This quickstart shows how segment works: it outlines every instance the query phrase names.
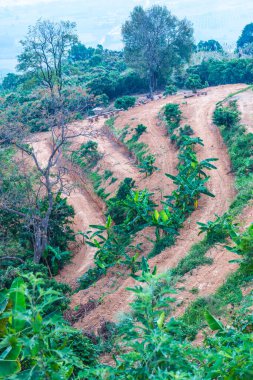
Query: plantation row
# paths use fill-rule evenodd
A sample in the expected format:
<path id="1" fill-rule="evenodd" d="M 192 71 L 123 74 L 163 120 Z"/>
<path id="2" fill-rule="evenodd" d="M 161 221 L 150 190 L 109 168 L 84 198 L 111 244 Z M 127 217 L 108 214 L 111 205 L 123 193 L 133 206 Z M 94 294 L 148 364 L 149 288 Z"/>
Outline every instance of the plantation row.
<path id="1" fill-rule="evenodd" d="M 152 195 L 146 190 L 136 190 L 135 182 L 131 178 L 127 178 L 121 183 L 115 196 L 108 198 L 110 194 L 105 192 L 104 188 L 95 188 L 96 192 L 106 201 L 107 209 L 106 213 L 107 221 L 106 225 L 90 225 L 92 229 L 85 234 L 87 244 L 97 249 L 94 258 L 95 267 L 88 270 L 79 280 L 80 288 L 85 289 L 106 273 L 107 269 L 117 264 L 124 265 L 134 274 L 140 267 L 142 250 L 140 245 L 133 247 L 131 243 L 136 234 L 148 227 L 154 228 L 156 238 L 152 251 L 146 256 L 150 258 L 160 253 L 164 249 L 174 244 L 179 231 L 187 217 L 198 207 L 198 200 L 202 194 L 213 196 L 206 188 L 207 177 L 206 170 L 216 169 L 212 162 L 216 160 L 212 158 L 199 162 L 196 155 L 195 148 L 198 144 L 203 144 L 202 139 L 189 137 L 193 133 L 190 126 L 180 127 L 181 113 L 178 105 L 169 104 L 163 109 L 168 132 L 172 141 L 176 143 L 179 149 L 178 156 L 179 160 L 177 176 L 167 175 L 176 184 L 176 189 L 169 195 L 164 197 L 159 207 L 152 201 Z M 109 124 L 111 130 L 117 139 L 126 146 L 128 150 L 134 154 L 139 168 L 148 175 L 152 175 L 153 171 L 158 169 L 150 163 L 150 157 L 155 160 L 154 156 L 149 153 L 147 145 L 138 141 L 141 135 L 146 132 L 146 127 L 140 124 L 134 129 L 131 138 L 125 139 L 130 132 L 128 125 L 121 133 L 114 128 L 112 119 Z M 71 157 L 73 161 L 82 167 L 86 173 L 95 165 L 101 157 L 97 151 L 97 144 L 90 141 L 81 146 L 79 150 L 72 153 Z M 88 175 L 93 178 L 93 173 Z M 145 166 L 148 161 L 149 167 Z M 100 178 L 104 177 L 100 173 Z"/>

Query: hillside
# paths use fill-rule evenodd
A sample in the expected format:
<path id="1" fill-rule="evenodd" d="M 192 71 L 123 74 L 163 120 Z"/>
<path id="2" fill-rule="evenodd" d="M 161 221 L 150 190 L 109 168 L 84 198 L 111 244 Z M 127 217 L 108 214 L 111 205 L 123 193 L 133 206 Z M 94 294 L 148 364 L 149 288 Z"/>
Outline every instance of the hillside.
<path id="1" fill-rule="evenodd" d="M 240 85 L 230 85 L 207 89 L 208 95 L 188 99 L 186 105 L 182 94 L 170 97 L 168 102 L 181 104 L 183 112 L 183 124 L 191 124 L 195 135 L 202 138 L 204 146 L 198 149 L 198 159 L 204 159 L 210 157 L 218 158 L 217 170 L 212 171 L 208 189 L 215 194 L 215 198 L 203 197 L 200 202 L 197 210 L 187 219 L 175 245 L 165 250 L 159 255 L 150 261 L 151 267 L 157 266 L 160 273 L 176 266 L 181 259 L 188 253 L 192 245 L 202 238 L 198 235 L 199 229 L 196 222 L 204 222 L 215 219 L 215 215 L 221 215 L 226 212 L 236 193 L 229 157 L 225 146 L 218 130 L 212 123 L 212 116 L 216 103 L 246 86 Z M 156 163 L 159 169 L 150 177 L 145 178 L 138 170 L 128 152 L 120 143 L 113 142 L 104 127 L 105 118 L 101 117 L 98 123 L 90 125 L 85 121 L 73 124 L 76 130 L 89 130 L 89 137 L 75 139 L 72 145 L 76 148 L 90 139 L 98 143 L 98 150 L 104 155 L 98 165 L 100 170 L 111 170 L 120 181 L 129 176 L 135 180 L 138 187 L 142 189 L 146 188 L 153 193 L 155 198 L 168 193 L 171 189 L 169 184 L 163 180 L 165 173 L 175 174 L 177 159 L 175 148 L 166 136 L 165 128 L 158 117 L 159 112 L 168 100 L 162 99 L 120 113 L 116 119 L 115 125 L 116 129 L 123 129 L 127 124 L 133 127 L 141 123 L 147 126 L 147 132 L 143 137 L 142 141 L 148 145 L 150 150 L 156 157 Z M 128 286 L 133 286 L 133 280 L 118 275 L 110 271 L 106 277 L 100 280 L 90 289 L 80 291 L 72 296 L 72 307 L 86 304 L 90 298 L 98 300 L 103 297 L 102 304 L 79 320 L 74 326 L 80 328 L 91 329 L 98 328 L 104 320 L 115 321 L 119 314 L 129 309 L 129 293 L 124 289 Z M 99 224 L 104 222 L 102 201 L 92 191 L 92 187 L 87 179 L 71 174 L 67 181 L 79 187 L 70 193 L 69 200 L 75 210 L 75 222 L 74 227 L 76 231 L 85 231 L 90 224 Z M 214 263 L 210 266 L 194 271 L 192 275 L 186 277 L 185 288 L 190 289 L 196 287 L 200 289 L 200 296 L 214 293 L 225 280 L 229 273 L 233 272 L 238 266 L 227 263 L 234 257 L 221 248 L 216 247 L 207 253 L 207 257 L 213 257 Z M 57 277 L 58 280 L 74 285 L 78 279 L 92 264 L 93 249 L 86 245 L 77 252 L 72 260 L 72 264 L 66 266 Z M 33 136 L 38 142 L 32 144 L 39 153 L 42 160 L 50 140 L 46 141 L 44 133 L 42 142 L 41 135 Z M 248 226 L 251 221 L 253 214 L 253 206 L 248 206 L 242 214 L 242 220 L 244 228 Z M 243 101 L 243 107 L 251 106 L 251 92 L 244 92 L 239 99 Z M 148 247 L 147 239 L 149 231 L 143 230 L 141 238 Z M 181 300 L 189 302 L 189 293 L 178 294 Z M 109 186 L 105 189 L 113 194 L 115 187 Z M 242 121 L 249 115 L 242 110 Z M 214 276 L 206 275 L 213 272 Z M 143 255 L 148 254 L 144 249 Z"/>
<path id="2" fill-rule="evenodd" d="M 0 87 L 0 379 L 61 380 L 247 380 L 252 378 L 253 212 L 253 98 L 252 23 L 245 26 L 233 52 L 228 53 L 218 41 L 211 39 L 195 44 L 193 27 L 187 18 L 179 19 L 164 6 L 156 5 L 146 8 L 137 5 L 122 26 L 123 51 L 111 51 L 98 44 L 96 48 L 87 47 L 79 41 L 74 22 L 39 19 L 21 42 L 22 50 L 17 59 L 19 74 L 8 73 Z"/>

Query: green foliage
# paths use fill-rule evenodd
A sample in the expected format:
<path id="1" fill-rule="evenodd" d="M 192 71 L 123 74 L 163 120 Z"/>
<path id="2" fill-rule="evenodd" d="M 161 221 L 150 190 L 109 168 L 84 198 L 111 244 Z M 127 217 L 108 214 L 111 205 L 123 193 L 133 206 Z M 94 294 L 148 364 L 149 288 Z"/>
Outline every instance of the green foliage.
<path id="1" fill-rule="evenodd" d="M 170 103 L 166 105 L 164 109 L 164 113 L 166 120 L 166 121 L 168 128 L 168 133 L 172 133 L 174 129 L 178 128 L 180 124 L 182 112 L 181 113 L 180 106 L 177 104 L 172 104 Z"/>
<path id="2" fill-rule="evenodd" d="M 208 325 L 216 334 L 206 338 L 202 346 L 192 346 L 185 338 L 185 332 L 190 332 L 190 327 L 184 322 L 170 317 L 173 301 L 172 296 L 174 292 L 170 285 L 171 279 L 165 274 L 156 275 L 156 269 L 151 271 L 145 259 L 142 259 L 142 273 L 138 276 L 132 275 L 140 283 L 133 288 L 127 289 L 135 293 L 135 299 L 131 306 L 131 315 L 125 317 L 118 326 L 118 334 L 115 341 L 120 341 L 117 354 L 114 358 L 115 364 L 111 366 L 102 364 L 94 368 L 89 368 L 82 372 L 83 378 L 106 379 L 137 379 L 141 380 L 170 379 L 225 379 L 229 378 L 234 379 L 240 378 L 249 379 L 253 370 L 251 356 L 252 324 L 252 316 L 250 310 L 252 306 L 252 299 L 246 298 L 242 304 L 240 309 L 234 313 L 228 327 L 221 323 L 208 308 L 211 304 L 199 299 L 198 304 L 203 307 L 197 319 Z"/>
<path id="3" fill-rule="evenodd" d="M 172 84 L 167 84 L 169 85 L 166 85 L 164 94 L 165 96 L 169 95 L 173 95 L 177 93 L 177 88 L 176 86 Z"/>
<path id="4" fill-rule="evenodd" d="M 154 171 L 158 170 L 158 169 L 154 164 L 156 160 L 156 158 L 151 154 L 147 154 L 149 155 L 145 156 L 138 166 L 140 168 L 140 172 L 142 172 L 146 174 L 146 176 L 150 176 L 152 175 Z"/>
<path id="5" fill-rule="evenodd" d="M 112 178 L 113 172 L 110 170 L 106 169 L 104 173 L 104 179 L 106 180 L 110 178 L 111 176 Z"/>
<path id="6" fill-rule="evenodd" d="M 105 273 L 106 275 L 106 270 L 97 266 L 93 267 L 95 268 L 91 268 L 80 277 L 79 277 L 78 281 L 79 285 L 79 289 L 85 289 L 89 288 L 92 284 L 96 283 Z"/>
<path id="7" fill-rule="evenodd" d="M 191 127 L 192 126 L 186 125 L 184 127 L 180 127 L 175 130 L 174 130 L 173 134 L 170 135 L 170 139 L 173 144 L 175 143 L 177 147 L 178 148 L 179 148 L 184 145 L 185 140 L 185 136 L 190 136 L 194 134 L 194 132 Z"/>
<path id="8" fill-rule="evenodd" d="M 232 104 L 229 105 L 231 106 L 225 107 L 221 106 L 217 107 L 213 115 L 213 122 L 218 126 L 224 126 L 227 128 L 233 127 L 234 126 L 238 123 L 240 119 L 240 115 L 236 107 Z"/>
<path id="9" fill-rule="evenodd" d="M 135 135 L 133 136 L 136 140 L 137 141 L 143 133 L 147 131 L 147 127 L 146 126 L 142 124 L 138 124 L 136 128 L 135 129 Z"/>
<path id="10" fill-rule="evenodd" d="M 135 267 L 137 257 L 130 256 L 126 251 L 126 249 L 129 245 L 133 236 L 139 231 L 143 229 L 149 225 L 149 216 L 155 206 L 150 198 L 152 194 L 148 193 L 147 190 L 138 191 L 134 191 L 129 188 L 129 194 L 119 192 L 120 198 L 116 196 L 117 214 L 117 224 L 113 225 L 113 218 L 109 215 L 105 225 L 93 225 L 89 226 L 94 230 L 90 230 L 84 235 L 86 239 L 86 243 L 96 249 L 94 260 L 96 267 L 91 269 L 83 275 L 79 281 L 82 287 L 86 287 L 90 285 L 106 272 L 107 269 L 117 263 L 122 263 L 131 267 L 131 268 Z M 111 204 L 115 207 L 115 201 L 110 200 Z M 121 217 L 119 220 L 119 210 L 120 210 Z M 128 184 L 123 183 L 122 188 Z"/>
<path id="11" fill-rule="evenodd" d="M 218 217 L 213 221 L 209 221 L 206 223 L 202 223 L 198 222 L 196 223 L 200 226 L 200 230 L 199 235 L 203 233 L 206 233 L 206 241 L 212 244 L 214 243 L 223 241 L 228 235 L 231 228 L 232 218 L 233 217 L 229 214 L 225 214 L 221 217 L 220 217 L 216 215 Z"/>
<path id="12" fill-rule="evenodd" d="M 21 79 L 19 75 L 12 73 L 8 73 L 4 78 L 2 82 L 2 88 L 5 90 L 16 90 L 19 84 Z"/>
<path id="13" fill-rule="evenodd" d="M 211 162 L 215 161 L 218 159 L 210 158 L 199 162 L 196 153 L 193 149 L 194 145 L 198 144 L 202 144 L 202 141 L 198 139 L 194 139 L 186 136 L 183 144 L 180 149 L 180 162 L 178 167 L 179 171 L 178 175 L 176 177 L 168 174 L 165 174 L 177 185 L 177 189 L 172 192 L 171 196 L 165 197 L 168 199 L 167 204 L 174 210 L 180 214 L 187 215 L 198 207 L 198 200 L 201 193 L 209 196 L 214 197 L 207 189 L 205 185 L 209 178 L 206 174 L 204 170 L 208 170 L 215 169 L 215 167 Z"/>
<path id="14" fill-rule="evenodd" d="M 253 23 L 250 23 L 246 25 L 243 30 L 242 33 L 237 42 L 237 50 L 245 48 L 248 44 L 252 44 L 253 42 Z"/>
<path id="15" fill-rule="evenodd" d="M 189 75 L 195 74 L 199 75 L 201 80 L 201 84 L 205 87 L 207 82 L 210 86 L 214 86 L 227 84 L 242 83 L 247 83 L 251 84 L 253 81 L 253 65 L 252 60 L 248 59 L 232 59 L 230 60 L 226 59 L 222 60 L 211 59 L 207 60 L 203 60 L 199 65 L 189 67 L 187 70 L 186 75 L 183 79 L 183 84 L 187 79 Z"/>
<path id="16" fill-rule="evenodd" d="M 69 57 L 70 61 L 76 62 L 79 61 L 83 61 L 89 59 L 93 56 L 95 49 L 90 47 L 88 48 L 84 45 L 81 43 L 79 42 L 71 46 L 71 48 L 69 52 Z"/>
<path id="17" fill-rule="evenodd" d="M 231 223 L 229 227 L 229 229 L 228 233 L 234 244 L 234 246 L 230 247 L 231 246 L 226 246 L 227 249 L 232 252 L 240 256 L 242 256 L 242 258 L 239 262 L 243 263 L 246 267 L 249 272 L 252 271 L 253 267 L 253 224 L 251 224 L 243 234 L 239 233 L 237 230 L 236 226 Z"/>
<path id="18" fill-rule="evenodd" d="M 85 170 L 89 170 L 96 166 L 97 162 L 101 159 L 101 155 L 98 151 L 98 143 L 90 140 L 86 143 L 82 144 L 80 148 L 77 150 L 72 152 L 71 155 L 71 159 L 74 163 L 78 164 L 81 168 Z"/>
<path id="19" fill-rule="evenodd" d="M 120 184 L 117 192 L 116 195 L 107 202 L 107 212 L 112 218 L 116 225 L 121 224 L 124 222 L 125 218 L 125 210 L 123 206 L 123 201 L 125 201 L 127 197 L 135 186 L 135 181 L 131 178 L 125 178 Z"/>
<path id="20" fill-rule="evenodd" d="M 6 267 L 9 265 L 14 265 L 18 266 L 24 261 L 33 257 L 34 234 L 33 227 L 27 223 L 27 219 L 18 214 L 8 212 L 2 208 L 0 211 L 0 255 L 8 258 L 0 260 L 1 267 Z M 58 252 L 57 258 L 52 250 L 48 252 L 44 252 L 45 254 L 41 261 L 52 270 L 53 274 L 57 274 L 58 270 L 63 267 L 66 261 L 69 261 L 70 253 L 66 251 L 69 243 L 75 241 L 75 236 L 73 230 L 69 227 L 72 223 L 74 215 L 74 211 L 73 207 L 67 204 L 67 199 L 62 197 L 61 193 L 57 193 L 53 200 L 53 206 L 47 232 L 48 245 Z M 12 196 L 15 201 L 15 209 L 19 212 L 28 213 L 31 206 L 29 202 L 32 202 L 34 195 L 34 189 L 38 183 L 35 175 L 32 171 L 27 179 L 19 170 L 13 158 L 14 153 L 12 149 L 7 148 L 0 151 L 0 156 L 2 165 L 0 170 L 1 182 L 1 197 Z M 38 198 L 34 207 L 36 215 L 44 215 L 48 208 L 48 200 L 45 198 Z M 7 257 L 13 257 L 12 261 Z M 59 254 L 65 252 L 65 254 Z"/>
<path id="21" fill-rule="evenodd" d="M 117 98 L 114 104 L 115 108 L 118 109 L 122 109 L 126 110 L 135 105 L 136 99 L 135 97 L 131 96 L 124 96 L 120 98 Z"/>
<path id="22" fill-rule="evenodd" d="M 228 147 L 231 158 L 232 163 L 232 167 L 235 173 L 240 177 L 246 174 L 248 175 L 253 172 L 253 133 L 246 133 L 245 128 L 239 124 L 240 120 L 240 114 L 238 110 L 236 102 L 230 102 L 228 106 L 217 106 L 213 118 L 215 124 L 219 126 L 223 137 Z M 250 178 L 249 181 L 250 184 Z"/>
<path id="23" fill-rule="evenodd" d="M 200 76 L 197 74 L 192 74 L 188 76 L 186 81 L 185 83 L 185 87 L 193 91 L 193 92 L 197 92 L 197 89 L 199 89 L 203 87 Z"/>
<path id="24" fill-rule="evenodd" d="M 96 354 L 92 343 L 80 333 L 68 326 L 59 313 L 55 312 L 47 314 L 48 305 L 55 305 L 61 297 L 60 293 L 49 288 L 44 290 L 43 285 L 43 280 L 38 273 L 37 277 L 31 274 L 28 276 L 17 277 L 9 288 L 0 292 L 1 302 L 1 328 L 0 332 L 2 340 L 0 347 L 1 354 L 0 367 L 0 378 L 6 378 L 12 375 L 14 379 L 22 377 L 31 378 L 35 376 L 39 379 L 56 379 L 60 378 L 65 379 L 69 379 L 76 374 L 87 364 L 95 362 Z M 85 350 L 84 355 L 80 350 L 80 346 Z"/>
<path id="25" fill-rule="evenodd" d="M 218 41 L 214 40 L 203 41 L 201 40 L 197 45 L 196 50 L 199 51 L 216 52 L 223 52 L 223 49 L 221 45 Z"/>
<path id="26" fill-rule="evenodd" d="M 142 134 L 147 131 L 147 127 L 142 124 L 137 125 L 130 139 L 126 140 L 126 137 L 129 133 L 129 127 L 127 124 L 122 131 L 117 130 L 114 126 L 114 121 L 112 118 L 107 124 L 110 129 L 117 139 L 121 141 L 135 157 L 141 172 L 145 173 L 147 177 L 148 176 L 152 175 L 154 171 L 159 170 L 154 164 L 156 160 L 154 155 L 149 152 L 149 148 L 147 144 L 138 141 Z"/>
<path id="27" fill-rule="evenodd" d="M 133 10 L 129 19 L 124 24 L 122 28 L 122 33 L 124 45 L 124 51 L 127 63 L 143 77 L 147 78 L 149 83 L 150 96 L 151 98 L 159 80 L 166 78 L 171 74 L 173 68 L 182 64 L 189 60 L 193 46 L 193 31 L 191 25 L 186 19 L 180 20 L 173 16 L 165 6 L 155 5 L 147 10 L 140 6 L 136 6 Z"/>

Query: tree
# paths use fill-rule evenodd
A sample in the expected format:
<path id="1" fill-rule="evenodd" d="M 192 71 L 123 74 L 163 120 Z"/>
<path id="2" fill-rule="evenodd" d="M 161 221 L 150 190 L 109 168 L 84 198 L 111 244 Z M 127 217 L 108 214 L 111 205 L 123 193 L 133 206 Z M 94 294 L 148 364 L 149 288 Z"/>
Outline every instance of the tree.
<path id="1" fill-rule="evenodd" d="M 51 95 L 54 96 L 54 89 L 60 96 L 63 85 L 63 61 L 66 58 L 71 47 L 77 40 L 75 32 L 75 23 L 62 21 L 57 23 L 47 20 L 38 20 L 35 26 L 30 26 L 26 38 L 20 42 L 24 49 L 18 57 L 18 70 L 26 73 L 31 72 L 38 77 L 39 81 L 45 86 L 50 89 Z"/>
<path id="2" fill-rule="evenodd" d="M 221 45 L 218 41 L 212 39 L 207 41 L 202 41 L 202 40 L 198 43 L 197 47 L 197 51 L 217 52 L 223 52 L 223 49 Z"/>
<path id="3" fill-rule="evenodd" d="M 72 46 L 69 52 L 69 57 L 70 61 L 76 62 L 77 61 L 83 61 L 87 59 L 89 59 L 93 56 L 95 49 L 90 47 L 88 48 L 83 44 L 79 42 Z"/>
<path id="4" fill-rule="evenodd" d="M 248 47 L 246 46 L 253 43 L 253 23 L 249 23 L 251 24 L 246 25 L 243 30 L 242 33 L 237 42 L 237 51 L 243 50 Z"/>
<path id="5" fill-rule="evenodd" d="M 38 153 L 29 143 L 31 139 L 23 126 L 14 121 L 4 123 L 0 130 L 0 140 L 2 144 L 8 144 L 15 147 L 19 153 L 19 163 L 15 174 L 13 178 L 7 178 L 6 182 L 3 175 L 0 178 L 0 209 L 7 212 L 20 217 L 32 235 L 34 258 L 34 263 L 39 263 L 41 260 L 49 243 L 50 223 L 57 198 L 60 193 L 70 191 L 64 179 L 67 170 L 61 162 L 61 152 L 64 144 L 71 139 L 80 135 L 82 133 L 75 133 L 68 124 L 68 115 L 64 109 L 63 103 L 58 99 L 58 105 L 54 99 L 55 111 L 53 115 L 48 115 L 47 122 L 49 131 L 48 142 L 50 146 L 48 157 L 41 162 Z M 9 186 L 14 182 L 16 186 Z M 35 172 L 31 171 L 34 166 Z"/>
<path id="6" fill-rule="evenodd" d="M 196 90 L 203 87 L 203 86 L 201 82 L 201 79 L 199 75 L 197 74 L 190 74 L 185 83 L 186 88 L 190 89 L 195 93 L 198 91 Z"/>
<path id="7" fill-rule="evenodd" d="M 2 88 L 5 90 L 16 90 L 18 85 L 19 85 L 21 80 L 20 76 L 13 73 L 8 73 L 4 78 L 2 84 Z"/>
<path id="8" fill-rule="evenodd" d="M 191 24 L 186 19 L 180 20 L 171 14 L 166 7 L 157 6 L 157 5 L 145 10 L 140 6 L 136 6 L 130 15 L 130 19 L 126 21 L 122 28 L 123 41 L 125 45 L 124 50 L 126 60 L 129 65 L 149 81 L 149 88 L 151 99 L 153 96 L 153 92 L 157 86 L 158 80 L 161 76 L 167 77 L 175 67 L 189 60 L 193 47 L 193 30 Z"/>

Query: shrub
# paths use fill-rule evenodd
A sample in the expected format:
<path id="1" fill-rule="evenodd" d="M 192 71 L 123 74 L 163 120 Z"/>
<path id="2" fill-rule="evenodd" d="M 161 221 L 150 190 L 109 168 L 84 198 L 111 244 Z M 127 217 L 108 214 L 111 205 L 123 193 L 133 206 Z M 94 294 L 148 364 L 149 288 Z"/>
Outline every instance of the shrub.
<path id="1" fill-rule="evenodd" d="M 136 101 L 136 98 L 132 96 L 123 96 L 123 97 L 116 99 L 114 105 L 116 109 L 122 109 L 127 110 L 129 108 L 134 106 Z"/>
<path id="2" fill-rule="evenodd" d="M 228 128 L 233 126 L 238 123 L 240 119 L 239 116 L 240 115 L 238 111 L 235 107 L 226 107 L 221 106 L 217 107 L 213 115 L 213 122 L 218 126 L 222 126 L 222 125 Z"/>
<path id="3" fill-rule="evenodd" d="M 177 93 L 177 87 L 175 85 L 171 84 L 169 85 L 167 85 L 165 89 L 164 95 L 166 96 L 168 95 L 172 95 Z"/>
<path id="4" fill-rule="evenodd" d="M 44 289 L 44 282 L 39 274 L 35 276 L 31 274 L 28 276 L 17 277 L 12 283 L 9 289 L 6 289 L 0 292 L 1 304 L 1 330 L 0 334 L 2 339 L 0 350 L 1 359 L 0 364 L 0 378 L 8 378 L 15 375 L 15 378 L 25 378 L 52 379 L 60 378 L 65 379 L 70 379 L 72 375 L 77 375 L 80 370 L 84 368 L 86 364 L 94 363 L 96 356 L 93 344 L 79 332 L 70 327 L 57 310 L 57 303 L 61 297 L 60 293 L 49 288 Z M 54 307 L 54 312 L 47 312 L 50 305 Z M 86 352 L 80 352 L 80 348 L 84 349 Z"/>
<path id="5" fill-rule="evenodd" d="M 169 130 L 167 131 L 170 133 L 175 129 L 179 127 L 181 119 L 182 111 L 181 113 L 180 106 L 177 104 L 167 104 L 164 109 L 164 114 L 166 119 L 167 125 Z"/>

